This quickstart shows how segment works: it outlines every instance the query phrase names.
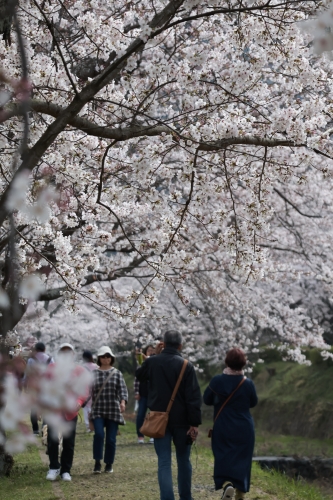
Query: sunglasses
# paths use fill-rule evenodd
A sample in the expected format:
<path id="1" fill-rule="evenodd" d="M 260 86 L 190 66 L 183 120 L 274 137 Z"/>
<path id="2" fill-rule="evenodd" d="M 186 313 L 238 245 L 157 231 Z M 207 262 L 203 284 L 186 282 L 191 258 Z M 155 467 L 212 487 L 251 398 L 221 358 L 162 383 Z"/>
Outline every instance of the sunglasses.
<path id="1" fill-rule="evenodd" d="M 111 355 L 109 354 L 105 354 L 98 357 L 102 358 L 111 358 Z"/>

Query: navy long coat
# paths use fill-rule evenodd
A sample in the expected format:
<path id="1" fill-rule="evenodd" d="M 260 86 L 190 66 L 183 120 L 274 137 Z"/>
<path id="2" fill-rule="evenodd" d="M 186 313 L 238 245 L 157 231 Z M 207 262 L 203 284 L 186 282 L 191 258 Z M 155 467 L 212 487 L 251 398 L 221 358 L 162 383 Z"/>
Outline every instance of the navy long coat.
<path id="1" fill-rule="evenodd" d="M 220 489 L 225 481 L 231 481 L 236 488 L 243 492 L 248 492 L 250 487 L 251 470 L 255 436 L 253 420 L 249 410 L 257 404 L 258 400 L 254 384 L 251 380 L 247 379 L 222 410 L 213 427 L 212 448 L 215 460 L 214 465 L 214 480 L 216 489 Z M 214 405 L 214 418 L 224 402 L 242 380 L 242 375 L 231 375 L 223 374 L 214 377 L 205 391 L 203 398 L 206 405 Z"/>

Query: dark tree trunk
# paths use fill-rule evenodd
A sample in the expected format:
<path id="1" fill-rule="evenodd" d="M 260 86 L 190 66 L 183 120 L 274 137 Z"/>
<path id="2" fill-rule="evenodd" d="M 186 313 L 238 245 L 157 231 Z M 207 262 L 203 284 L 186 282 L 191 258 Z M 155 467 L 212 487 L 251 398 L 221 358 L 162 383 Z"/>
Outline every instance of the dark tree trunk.
<path id="1" fill-rule="evenodd" d="M 11 35 L 12 17 L 9 11 L 9 6 L 11 2 L 11 0 L 0 0 L 0 34 L 3 35 L 3 39 L 5 42 L 6 46 L 10 46 L 11 44 Z"/>
<path id="2" fill-rule="evenodd" d="M 14 463 L 14 460 L 12 456 L 7 453 L 5 453 L 3 446 L 0 446 L 0 478 L 5 476 L 9 476 Z"/>
<path id="3" fill-rule="evenodd" d="M 25 313 L 27 308 L 27 304 L 20 304 L 17 290 L 13 290 L 13 294 L 9 292 L 8 293 L 10 300 L 10 307 L 7 309 L 1 308 L 0 310 L 2 315 L 0 317 L 0 334 L 2 337 L 4 339 L 8 331 L 13 330 L 18 323 L 22 318 Z M 4 346 L 0 345 L 0 352 Z"/>

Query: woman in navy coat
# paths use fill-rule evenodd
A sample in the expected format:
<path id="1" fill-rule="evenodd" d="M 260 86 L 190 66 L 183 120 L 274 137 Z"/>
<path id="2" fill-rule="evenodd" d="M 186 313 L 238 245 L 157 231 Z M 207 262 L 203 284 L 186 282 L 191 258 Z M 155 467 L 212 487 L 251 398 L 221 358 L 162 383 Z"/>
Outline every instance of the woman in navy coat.
<path id="1" fill-rule="evenodd" d="M 245 493 L 249 491 L 250 485 L 251 470 L 255 436 L 253 420 L 249 410 L 257 404 L 258 400 L 254 383 L 247 378 L 240 384 L 244 378 L 243 369 L 247 361 L 244 352 L 240 349 L 233 348 L 228 352 L 225 360 L 226 368 L 222 374 L 214 377 L 205 391 L 203 398 L 206 405 L 214 405 L 214 420 L 220 409 L 229 396 L 238 388 L 221 412 L 214 423 L 212 438 L 212 448 L 214 456 L 214 480 L 216 490 L 223 489 L 222 500 L 230 500 L 236 492 L 235 500 L 244 500 Z"/>

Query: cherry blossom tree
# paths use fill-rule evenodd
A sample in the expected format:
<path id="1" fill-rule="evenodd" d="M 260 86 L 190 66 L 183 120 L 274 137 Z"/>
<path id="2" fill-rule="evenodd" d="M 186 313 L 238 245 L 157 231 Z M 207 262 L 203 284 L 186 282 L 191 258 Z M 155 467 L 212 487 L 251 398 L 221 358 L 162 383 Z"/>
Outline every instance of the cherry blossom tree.
<path id="1" fill-rule="evenodd" d="M 250 343 L 255 350 L 258 330 L 267 326 L 294 349 L 304 345 L 324 345 L 321 330 L 301 309 L 289 307 L 294 302 L 293 285 L 301 276 L 325 282 L 330 291 L 332 276 L 330 245 L 332 229 L 332 62 L 313 51 L 313 34 L 301 30 L 301 23 L 329 4 L 324 2 L 291 0 L 211 1 L 184 0 L 98 1 L 31 0 L 22 5 L 1 0 L 0 7 L 6 11 L 6 25 L 0 24 L 5 39 L 0 48 L 1 75 L 0 146 L 0 253 L 2 285 L 0 296 L 0 333 L 3 337 L 21 321 L 31 301 L 49 302 L 61 299 L 70 312 L 77 312 L 79 300 L 89 301 L 111 320 L 131 332 L 146 319 L 152 321 L 164 295 L 173 293 L 193 319 L 200 308 L 212 317 L 210 342 L 221 346 L 228 342 Z M 205 343 L 208 337 L 202 324 L 194 330 Z M 119 283 L 126 278 L 126 294 Z"/>
<path id="2" fill-rule="evenodd" d="M 2 46 L 3 72 L 6 76 L 2 113 L 2 194 L 0 202 L 0 220 L 3 230 L 1 247 L 3 258 L 3 303 L 11 305 L 2 312 L 3 331 L 13 328 L 23 315 L 28 298 L 48 300 L 63 296 L 69 308 L 74 309 L 78 293 L 95 300 L 94 283 L 113 280 L 136 271 L 145 283 L 127 297 L 127 316 L 133 319 L 141 316 L 154 299 L 154 282 L 170 282 L 184 302 L 182 280 L 197 267 L 229 270 L 245 283 L 262 278 L 270 264 L 265 243 L 277 236 L 269 222 L 283 195 L 283 187 L 304 182 L 301 171 L 312 169 L 324 177 L 331 170 L 330 141 L 328 137 L 331 65 L 313 56 L 306 36 L 300 32 L 297 23 L 316 7 L 316 2 L 276 2 L 227 5 L 221 9 L 219 2 L 174 1 L 170 2 L 113 2 L 112 6 L 79 2 L 65 4 L 57 1 L 47 4 L 35 2 L 14 11 L 14 31 L 10 47 Z M 33 87 L 33 98 L 26 100 L 28 71 Z M 20 81 L 22 63 L 26 73 Z M 117 317 L 117 307 L 108 311 Z"/>

